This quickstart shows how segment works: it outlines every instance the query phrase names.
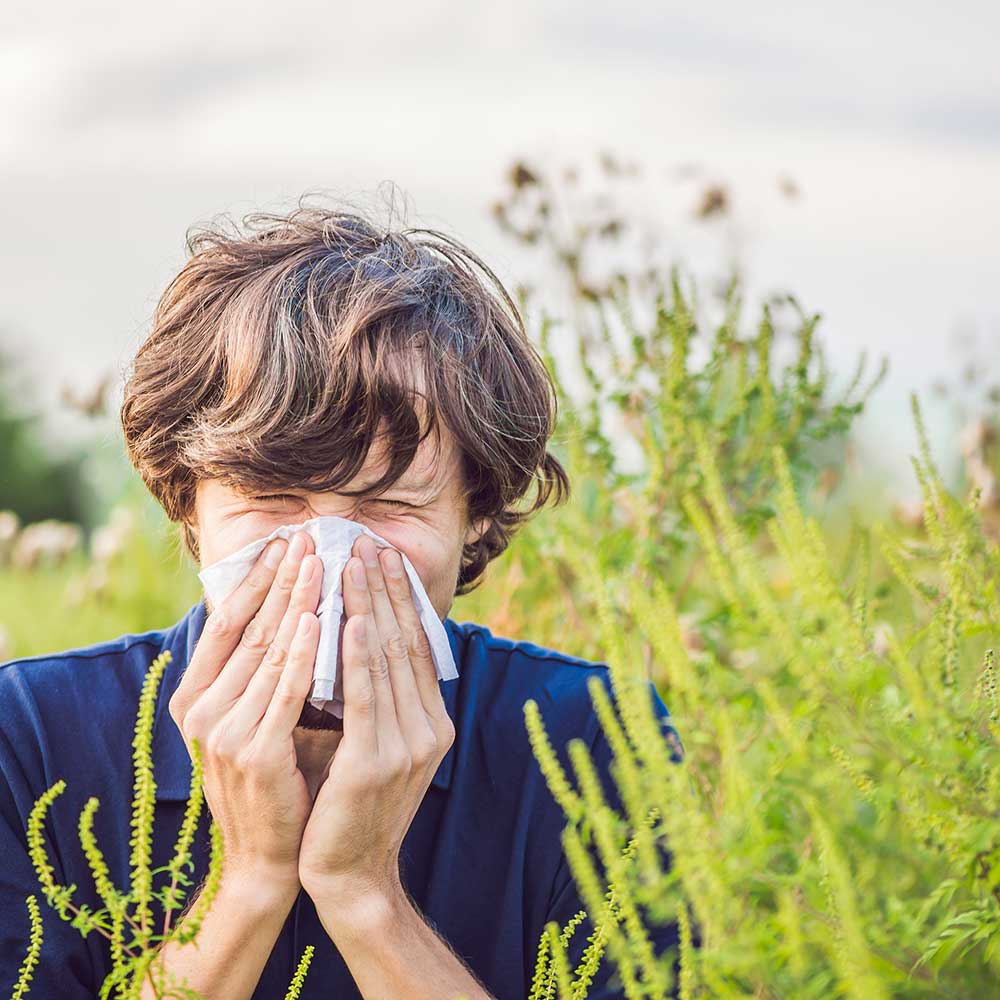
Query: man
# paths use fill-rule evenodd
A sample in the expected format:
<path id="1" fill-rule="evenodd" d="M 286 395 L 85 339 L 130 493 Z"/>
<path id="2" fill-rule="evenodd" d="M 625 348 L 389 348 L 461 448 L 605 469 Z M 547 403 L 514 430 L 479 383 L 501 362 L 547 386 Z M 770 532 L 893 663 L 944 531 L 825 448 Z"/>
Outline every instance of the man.
<path id="1" fill-rule="evenodd" d="M 285 525 L 326 514 L 356 519 L 391 544 L 380 552 L 361 534 L 343 576 L 345 607 L 340 634 L 345 704 L 343 723 L 306 703 L 318 640 L 317 606 L 323 566 L 305 532 L 270 544 L 242 585 L 218 607 L 199 602 L 172 627 L 6 664 L 0 671 L 0 987 L 13 983 L 28 942 L 25 896 L 38 889 L 23 830 L 33 802 L 60 777 L 69 787 L 52 805 L 48 836 L 57 881 L 77 884 L 76 905 L 100 906 L 78 840 L 75 817 L 90 794 L 102 799 L 94 828 L 116 886 L 128 885 L 132 726 L 143 675 L 164 648 L 173 653 L 158 696 L 152 751 L 157 787 L 152 868 L 169 861 L 189 792 L 191 739 L 200 740 L 206 803 L 194 849 L 193 887 L 208 871 L 208 818 L 218 824 L 226 849 L 221 886 L 193 947 L 170 943 L 161 955 L 171 974 L 211 1000 L 281 997 L 306 944 L 316 946 L 303 997 L 509 998 L 527 996 L 542 927 L 551 919 L 563 925 L 583 906 L 559 843 L 564 817 L 549 793 L 526 738 L 522 704 L 534 697 L 562 762 L 569 739 L 584 738 L 615 805 L 610 752 L 585 686 L 592 675 L 607 683 L 608 668 L 448 618 L 454 597 L 472 589 L 526 516 L 569 491 L 565 471 L 545 449 L 557 415 L 549 376 L 526 336 L 514 303 L 485 263 L 452 239 L 425 229 L 386 234 L 355 214 L 303 207 L 287 216 L 251 216 L 242 232 L 205 231 L 188 242 L 192 257 L 164 293 L 126 384 L 121 419 L 130 458 L 202 567 Z M 40 997 L 93 998 L 111 967 L 108 942 L 95 932 L 85 939 L 44 905 L 45 939 L 31 992 Z M 446 629 L 460 677 L 438 682 L 398 553 L 409 557 Z M 605 959 L 590 997 L 620 997 L 613 964 Z M 650 697 L 679 759 L 683 749 L 653 686 Z M 588 921 L 574 935 L 572 956 L 579 958 L 591 929 Z M 659 950 L 677 940 L 673 926 L 655 930 Z M 538 491 L 527 509 L 518 506 L 534 484 Z"/>

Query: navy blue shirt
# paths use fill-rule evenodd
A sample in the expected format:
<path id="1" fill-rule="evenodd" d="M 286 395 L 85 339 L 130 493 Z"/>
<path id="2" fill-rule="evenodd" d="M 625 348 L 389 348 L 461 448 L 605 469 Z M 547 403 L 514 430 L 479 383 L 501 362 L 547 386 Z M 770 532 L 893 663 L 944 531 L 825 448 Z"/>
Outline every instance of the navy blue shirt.
<path id="1" fill-rule="evenodd" d="M 401 881 L 421 914 L 496 998 L 526 998 L 533 974 L 539 938 L 547 920 L 563 926 L 582 906 L 558 839 L 566 818 L 550 794 L 527 739 L 522 706 L 530 697 L 537 701 L 553 747 L 567 769 L 566 743 L 576 736 L 587 742 L 611 803 L 621 809 L 609 768 L 612 757 L 587 691 L 587 678 L 598 676 L 610 692 L 608 666 L 492 634 L 484 625 L 444 621 L 460 677 L 439 684 L 456 732 L 403 842 L 400 857 Z M 27 850 L 26 823 L 35 800 L 61 778 L 67 789 L 53 802 L 45 825 L 48 854 L 58 884 L 77 884 L 72 903 L 102 909 L 78 835 L 79 815 L 90 795 L 100 799 L 93 828 L 118 891 L 129 886 L 130 821 L 133 790 L 132 742 L 141 684 L 152 660 L 165 648 L 173 654 L 158 691 L 152 749 L 156 793 L 152 869 L 170 861 L 190 789 L 191 763 L 183 738 L 166 707 L 201 634 L 207 608 L 198 602 L 176 625 L 61 653 L 20 659 L 0 665 L 0 996 L 9 996 L 28 948 L 29 917 L 24 898 L 35 892 L 43 919 L 43 943 L 28 995 L 38 1000 L 95 998 L 111 969 L 109 941 L 95 930 L 85 938 L 46 903 Z M 283 997 L 305 945 L 316 946 L 301 997 L 346 1000 L 360 995 L 345 963 L 323 929 L 309 895 L 300 890 L 252 997 L 271 1000 Z M 203 807 L 193 851 L 192 893 L 208 872 L 208 806 Z M 605 956 L 589 997 L 607 999 L 623 996 L 613 963 Z M 685 753 L 664 704 L 650 683 L 650 694 L 677 763 Z M 650 929 L 658 954 L 678 940 L 676 923 Z M 574 968 L 593 928 L 587 919 L 573 935 L 571 958 Z M 162 909 L 154 900 L 155 933 L 162 929 Z M 160 874 L 153 889 L 165 888 Z"/>

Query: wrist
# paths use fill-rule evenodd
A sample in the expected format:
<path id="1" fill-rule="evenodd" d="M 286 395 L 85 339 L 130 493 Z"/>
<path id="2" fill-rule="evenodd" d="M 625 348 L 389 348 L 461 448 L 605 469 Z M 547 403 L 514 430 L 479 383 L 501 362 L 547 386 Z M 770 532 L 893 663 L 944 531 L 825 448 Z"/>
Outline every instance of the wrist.
<path id="1" fill-rule="evenodd" d="M 233 902 L 237 902 L 251 914 L 267 913 L 280 908 L 290 909 L 302 888 L 296 873 L 278 872 L 246 866 L 233 866 L 230 870 L 224 867 L 219 889 L 220 894 Z"/>
<path id="2" fill-rule="evenodd" d="M 331 937 L 377 935 L 394 926 L 414 910 L 400 882 L 376 886 L 341 880 L 303 886 L 312 899 L 322 923 Z"/>

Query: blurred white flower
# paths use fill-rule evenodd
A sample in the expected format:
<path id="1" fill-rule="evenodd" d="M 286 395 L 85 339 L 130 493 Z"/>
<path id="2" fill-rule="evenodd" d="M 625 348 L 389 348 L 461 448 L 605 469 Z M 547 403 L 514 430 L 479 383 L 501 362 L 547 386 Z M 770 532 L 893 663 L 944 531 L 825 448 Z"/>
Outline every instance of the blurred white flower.
<path id="1" fill-rule="evenodd" d="M 92 558 L 99 563 L 109 562 L 127 547 L 128 540 L 136 525 L 135 515 L 129 508 L 119 505 L 111 510 L 107 523 L 96 530 L 91 539 L 90 549 Z"/>
<path id="2" fill-rule="evenodd" d="M 884 657 L 889 654 L 891 638 L 893 633 L 892 626 L 886 622 L 879 622 L 875 624 L 873 631 L 872 652 L 879 657 Z"/>
<path id="3" fill-rule="evenodd" d="M 893 513 L 896 519 L 905 526 L 912 528 L 918 528 L 922 526 L 924 517 L 924 508 L 922 499 L 912 499 L 898 502 L 893 509 Z"/>
<path id="4" fill-rule="evenodd" d="M 46 520 L 27 525 L 21 532 L 14 544 L 11 562 L 19 569 L 33 569 L 41 565 L 58 565 L 81 546 L 82 532 L 78 525 L 52 520 Z"/>
<path id="5" fill-rule="evenodd" d="M 109 584 L 109 578 L 106 568 L 102 565 L 92 565 L 83 573 L 75 576 L 67 583 L 65 591 L 65 600 L 67 605 L 71 607 L 77 607 L 86 603 L 94 598 L 104 594 Z"/>
<path id="6" fill-rule="evenodd" d="M 757 665 L 760 659 L 759 652 L 754 649 L 736 649 L 731 652 L 730 657 L 730 661 L 733 667 L 738 670 L 743 671 L 750 669 Z"/>

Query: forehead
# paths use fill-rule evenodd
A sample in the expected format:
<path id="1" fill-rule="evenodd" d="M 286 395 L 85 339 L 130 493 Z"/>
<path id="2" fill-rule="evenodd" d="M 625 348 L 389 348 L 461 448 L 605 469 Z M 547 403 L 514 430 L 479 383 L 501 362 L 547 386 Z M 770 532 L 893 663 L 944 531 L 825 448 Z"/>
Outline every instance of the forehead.
<path id="1" fill-rule="evenodd" d="M 457 443 L 439 413 L 434 430 L 421 441 L 410 465 L 392 486 L 397 489 L 436 490 L 457 481 L 459 474 L 459 457 Z M 412 401 L 422 429 L 426 427 L 427 413 L 424 394 L 426 388 L 423 363 L 410 351 L 399 351 L 389 357 L 390 368 L 415 392 Z M 378 480 L 388 468 L 388 421 L 383 417 L 379 423 L 376 436 L 360 471 L 350 485 L 352 489 L 360 485 L 366 486 Z"/>
<path id="2" fill-rule="evenodd" d="M 457 480 L 459 464 L 455 440 L 442 421 L 438 420 L 436 427 L 419 445 L 411 463 L 394 484 L 394 488 L 410 488 L 417 490 L 437 488 Z M 388 450 L 387 425 L 384 419 L 380 422 L 378 433 L 355 480 L 358 486 L 366 486 L 375 482 L 387 471 L 389 465 Z M 353 482 L 350 488 L 357 488 Z"/>

